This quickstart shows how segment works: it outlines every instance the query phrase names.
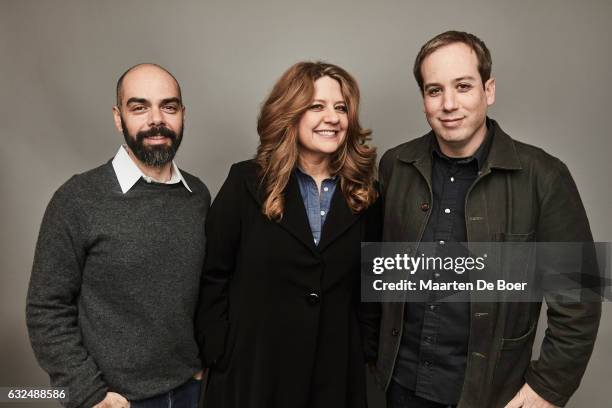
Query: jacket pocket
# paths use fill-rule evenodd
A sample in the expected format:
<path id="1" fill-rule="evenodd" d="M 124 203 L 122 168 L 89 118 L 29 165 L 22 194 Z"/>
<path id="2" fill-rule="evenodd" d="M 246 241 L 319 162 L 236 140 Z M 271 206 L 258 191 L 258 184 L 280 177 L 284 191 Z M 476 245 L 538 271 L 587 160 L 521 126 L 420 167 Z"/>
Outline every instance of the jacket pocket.
<path id="1" fill-rule="evenodd" d="M 501 338 L 501 345 L 500 350 L 502 351 L 507 350 L 511 350 L 524 347 L 526 342 L 527 342 L 534 336 L 536 329 L 537 323 L 533 322 L 527 332 L 519 337 L 513 338 Z"/>
<path id="2" fill-rule="evenodd" d="M 508 233 L 502 232 L 496 233 L 491 247 L 492 251 L 489 255 L 487 264 L 490 268 L 488 273 L 491 280 L 502 280 L 507 283 L 526 284 L 521 290 L 505 290 L 498 293 L 498 301 L 507 302 L 515 302 L 534 301 L 539 300 L 540 295 L 538 289 L 540 285 L 536 269 L 536 245 L 535 241 L 536 235 L 534 231 L 524 233 Z"/>
<path id="3" fill-rule="evenodd" d="M 524 374 L 528 367 L 531 359 L 533 340 L 536 331 L 537 323 L 533 322 L 530 326 L 527 332 L 519 337 L 511 338 L 502 338 L 492 376 L 492 380 L 491 395 L 496 402 L 503 402 L 502 406 L 513 398 L 524 383 Z"/>

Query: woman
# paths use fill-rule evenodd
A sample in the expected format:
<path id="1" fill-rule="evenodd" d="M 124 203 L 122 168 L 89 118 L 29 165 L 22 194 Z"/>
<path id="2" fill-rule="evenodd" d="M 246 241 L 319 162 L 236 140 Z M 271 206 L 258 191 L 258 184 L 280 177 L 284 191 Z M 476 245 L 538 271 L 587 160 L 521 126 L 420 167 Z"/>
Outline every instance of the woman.
<path id="1" fill-rule="evenodd" d="M 258 122 L 260 142 L 255 159 L 233 165 L 209 212 L 206 224 L 207 256 L 203 273 L 197 327 L 202 359 L 211 369 L 204 405 L 208 408 L 229 407 L 252 408 L 349 407 L 366 407 L 364 363 L 375 357 L 378 332 L 376 311 L 372 304 L 361 304 L 359 298 L 360 242 L 378 240 L 379 210 L 374 175 L 376 150 L 364 144 L 371 131 L 361 129 L 358 118 L 359 90 L 353 78 L 341 68 L 330 64 L 302 62 L 291 67 L 278 81 L 262 107 Z"/>

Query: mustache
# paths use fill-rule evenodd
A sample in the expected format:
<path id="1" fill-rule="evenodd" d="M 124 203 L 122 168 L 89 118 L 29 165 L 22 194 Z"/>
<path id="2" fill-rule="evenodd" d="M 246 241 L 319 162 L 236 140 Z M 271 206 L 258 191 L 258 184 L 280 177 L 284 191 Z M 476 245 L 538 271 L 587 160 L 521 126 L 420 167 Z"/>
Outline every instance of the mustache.
<path id="1" fill-rule="evenodd" d="M 176 141 L 177 135 L 175 132 L 163 125 L 152 127 L 147 130 L 138 132 L 136 135 L 136 139 L 140 142 L 146 138 L 157 136 L 161 136 L 166 137 L 172 140 L 172 141 Z"/>

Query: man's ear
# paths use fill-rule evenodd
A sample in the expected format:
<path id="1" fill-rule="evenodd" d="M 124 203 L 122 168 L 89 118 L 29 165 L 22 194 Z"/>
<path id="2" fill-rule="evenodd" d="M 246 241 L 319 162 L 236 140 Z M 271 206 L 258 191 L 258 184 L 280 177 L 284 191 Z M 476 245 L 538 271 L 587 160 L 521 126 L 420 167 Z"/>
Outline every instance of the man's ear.
<path id="1" fill-rule="evenodd" d="M 123 133 L 123 129 L 121 121 L 121 112 L 118 106 L 113 106 L 112 110 L 113 112 L 113 117 L 115 125 L 116 128 L 119 133 Z"/>
<path id="2" fill-rule="evenodd" d="M 487 104 L 488 106 L 492 106 L 495 102 L 495 78 L 492 77 L 484 83 L 484 88 L 487 100 Z"/>

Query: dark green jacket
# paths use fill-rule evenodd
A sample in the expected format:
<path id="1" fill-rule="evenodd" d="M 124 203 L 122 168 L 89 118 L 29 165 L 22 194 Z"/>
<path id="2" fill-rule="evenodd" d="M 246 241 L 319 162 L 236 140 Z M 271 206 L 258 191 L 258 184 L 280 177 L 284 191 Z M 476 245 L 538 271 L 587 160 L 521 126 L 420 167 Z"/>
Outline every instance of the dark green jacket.
<path id="1" fill-rule="evenodd" d="M 539 360 L 530 361 L 541 303 L 471 303 L 471 318 L 467 367 L 459 408 L 480 408 L 503 407 L 526 382 L 542 397 L 555 405 L 563 406 L 578 387 L 592 352 L 601 314 L 601 303 L 557 303 L 548 298 L 548 325 Z M 465 202 L 467 237 L 469 242 L 512 241 L 565 242 L 590 242 L 592 238 L 586 214 L 577 189 L 568 169 L 562 162 L 538 148 L 513 140 L 493 121 L 494 135 L 488 156 L 475 182 L 468 191 Z M 432 165 L 431 147 L 435 136 L 431 133 L 391 149 L 381 159 L 379 172 L 385 208 L 383 240 L 389 242 L 420 242 L 433 206 L 431 181 Z M 382 308 L 381 331 L 378 359 L 375 372 L 378 381 L 385 389 L 389 384 L 400 344 L 405 303 L 385 303 Z"/>

